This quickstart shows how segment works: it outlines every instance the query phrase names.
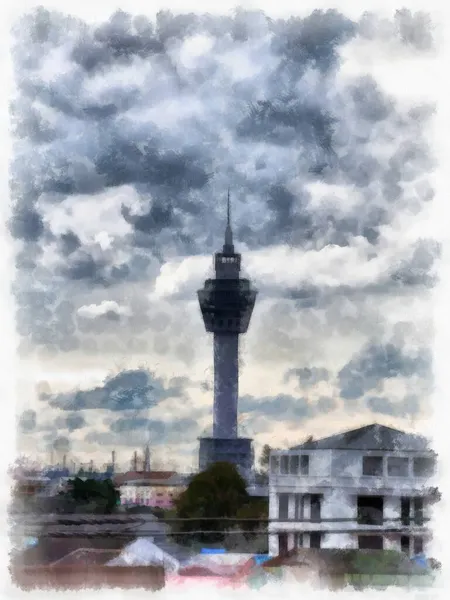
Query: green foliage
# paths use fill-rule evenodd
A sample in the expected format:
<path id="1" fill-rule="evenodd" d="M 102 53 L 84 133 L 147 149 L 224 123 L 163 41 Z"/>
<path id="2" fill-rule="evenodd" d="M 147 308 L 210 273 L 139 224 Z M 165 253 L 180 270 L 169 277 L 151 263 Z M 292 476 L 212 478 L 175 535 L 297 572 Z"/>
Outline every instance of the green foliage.
<path id="1" fill-rule="evenodd" d="M 236 518 L 240 509 L 251 501 L 246 489 L 246 483 L 233 464 L 225 462 L 219 462 L 212 465 L 206 470 L 195 475 L 190 482 L 186 490 L 177 497 L 174 503 L 177 518 L 193 518 L 193 521 L 185 521 L 178 524 L 173 529 L 176 540 L 183 543 L 189 543 L 197 541 L 204 543 L 215 543 L 223 541 L 225 531 L 235 524 L 218 520 L 223 517 Z M 182 532 L 197 532 L 201 530 L 203 532 L 190 535 L 175 535 Z M 202 517 L 208 519 L 202 521 Z"/>
<path id="2" fill-rule="evenodd" d="M 356 551 L 351 561 L 352 573 L 358 574 L 371 575 L 397 574 L 401 569 L 405 561 L 405 555 L 394 550 L 386 550 L 382 551 L 376 551 L 368 553 Z"/>
<path id="3" fill-rule="evenodd" d="M 102 514 L 111 514 L 116 508 L 120 499 L 120 495 L 110 479 L 100 481 L 93 479 L 88 479 L 84 480 L 78 477 L 76 477 L 68 482 L 68 491 L 61 494 L 65 496 L 77 506 L 82 506 L 87 512 L 91 512 Z"/>
<path id="4" fill-rule="evenodd" d="M 267 444 L 265 444 L 262 449 L 262 450 L 259 462 L 260 466 L 263 471 L 267 471 L 269 467 L 270 457 L 271 447 Z"/>
<path id="5" fill-rule="evenodd" d="M 268 520 L 268 501 L 264 499 L 255 499 L 251 498 L 246 504 L 239 508 L 236 515 L 238 519 L 242 519 L 244 520 L 238 523 L 242 530 L 247 531 L 244 535 L 246 539 L 252 539 L 255 535 L 252 531 L 261 529 L 264 525 L 264 520 Z M 258 519 L 258 521 L 245 521 L 244 519 Z"/>

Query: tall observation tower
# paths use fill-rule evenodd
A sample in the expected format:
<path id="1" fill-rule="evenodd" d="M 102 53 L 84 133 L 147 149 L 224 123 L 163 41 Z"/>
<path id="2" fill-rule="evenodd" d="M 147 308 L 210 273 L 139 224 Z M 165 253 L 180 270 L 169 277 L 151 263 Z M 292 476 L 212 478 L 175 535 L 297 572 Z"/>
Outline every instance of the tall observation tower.
<path id="1" fill-rule="evenodd" d="M 214 258 L 215 278 L 206 280 L 203 289 L 198 291 L 198 298 L 205 326 L 207 332 L 213 333 L 214 359 L 214 397 L 213 420 L 213 437 L 200 439 L 199 462 L 200 471 L 216 461 L 227 461 L 236 464 L 244 474 L 249 474 L 253 466 L 252 439 L 238 437 L 238 409 L 239 349 L 239 336 L 247 332 L 254 306 L 257 292 L 251 286 L 249 280 L 240 278 L 241 254 L 235 253 L 230 218 L 230 197 L 228 192 L 227 211 L 227 223 L 225 231 L 225 241 L 222 251 L 215 254 Z"/>

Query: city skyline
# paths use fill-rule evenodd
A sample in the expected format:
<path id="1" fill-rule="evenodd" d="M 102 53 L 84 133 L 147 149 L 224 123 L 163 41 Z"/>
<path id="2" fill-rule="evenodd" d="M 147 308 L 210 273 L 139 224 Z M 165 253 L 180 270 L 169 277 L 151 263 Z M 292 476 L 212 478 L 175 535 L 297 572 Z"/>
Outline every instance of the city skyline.
<path id="1" fill-rule="evenodd" d="M 18 386 L 19 450 L 44 457 L 53 452 L 107 461 L 112 449 L 126 456 L 150 443 L 154 460 L 187 469 L 196 462 L 197 438 L 208 433 L 212 424 L 212 341 L 204 330 L 195 292 L 211 272 L 211 255 L 223 242 L 224 192 L 232 185 L 235 244 L 259 293 L 250 328 L 243 341 L 239 404 L 244 432 L 255 439 L 257 451 L 264 442 L 279 447 L 375 421 L 407 430 L 428 413 L 431 388 L 431 318 L 428 301 L 435 279 L 434 264 L 439 252 L 429 219 L 434 163 L 426 139 L 433 106 L 419 85 L 404 91 L 392 75 L 401 66 L 414 72 L 415 61 L 432 60 L 433 42 L 426 17 L 402 10 L 385 19 L 373 14 L 353 20 L 337 11 L 305 13 L 298 18 L 269 21 L 263 13 L 237 13 L 235 17 L 159 16 L 155 23 L 120 12 L 97 26 L 43 10 L 17 28 L 14 55 L 18 92 L 13 104 L 16 136 L 12 169 L 13 211 L 11 230 L 18 244 L 17 275 L 14 287 L 22 378 Z"/>

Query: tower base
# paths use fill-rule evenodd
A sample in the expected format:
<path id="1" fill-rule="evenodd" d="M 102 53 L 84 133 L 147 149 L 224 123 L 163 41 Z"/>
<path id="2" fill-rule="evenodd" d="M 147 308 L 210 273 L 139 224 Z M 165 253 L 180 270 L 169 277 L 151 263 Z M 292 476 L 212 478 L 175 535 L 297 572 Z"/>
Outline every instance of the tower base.
<path id="1" fill-rule="evenodd" d="M 223 438 L 206 437 L 200 438 L 199 457 L 199 468 L 201 472 L 216 462 L 228 462 L 235 464 L 242 476 L 246 479 L 250 478 L 253 470 L 254 456 L 252 444 L 253 440 L 249 438 Z"/>

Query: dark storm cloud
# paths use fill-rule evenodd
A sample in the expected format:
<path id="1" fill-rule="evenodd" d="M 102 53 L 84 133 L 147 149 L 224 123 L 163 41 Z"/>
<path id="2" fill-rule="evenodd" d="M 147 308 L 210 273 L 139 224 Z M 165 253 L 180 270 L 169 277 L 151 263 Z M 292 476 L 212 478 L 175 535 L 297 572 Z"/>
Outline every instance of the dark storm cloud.
<path id="1" fill-rule="evenodd" d="M 166 397 L 180 396 L 182 392 L 179 387 L 165 388 L 161 379 L 157 378 L 147 370 L 139 369 L 123 371 L 106 379 L 103 385 L 83 391 L 77 391 L 58 394 L 41 394 L 40 399 L 52 407 L 69 411 L 75 411 L 87 409 L 103 409 L 112 411 L 139 410 L 144 410 L 154 406 Z"/>
<path id="2" fill-rule="evenodd" d="M 338 373 L 341 397 L 350 401 L 355 401 L 369 391 L 377 387 L 379 383 L 385 379 L 391 379 L 399 377 L 409 378 L 415 376 L 426 378 L 430 376 L 431 362 L 431 354 L 429 350 L 423 349 L 411 356 L 407 354 L 406 350 L 390 343 L 385 345 L 369 344 L 356 354 L 352 358 Z"/>
<path id="3" fill-rule="evenodd" d="M 33 242 L 39 239 L 43 232 L 44 228 L 42 217 L 34 208 L 21 207 L 16 210 L 10 229 L 13 236 L 26 242 Z"/>
<path id="4" fill-rule="evenodd" d="M 30 409 L 24 411 L 19 418 L 19 429 L 24 433 L 30 433 L 35 431 L 37 423 L 36 411 Z"/>
<path id="5" fill-rule="evenodd" d="M 60 244 L 61 252 L 65 257 L 70 255 L 81 247 L 81 242 L 79 238 L 73 231 L 68 231 L 60 236 Z"/>
<path id="6" fill-rule="evenodd" d="M 436 259 L 440 257 L 441 253 L 440 245 L 436 241 L 423 239 L 416 244 L 413 251 L 412 256 L 391 273 L 392 280 L 406 286 L 414 286 L 421 285 L 427 287 L 432 287 L 435 283 L 437 279 L 437 274 L 433 270 Z"/>
<path id="7" fill-rule="evenodd" d="M 394 400 L 381 396 L 371 396 L 366 399 L 366 405 L 372 412 L 397 417 L 413 417 L 419 414 L 421 410 L 420 401 L 416 395 L 409 395 L 401 400 Z"/>
<path id="8" fill-rule="evenodd" d="M 107 432 L 89 432 L 84 438 L 86 442 L 94 444 L 104 445 L 114 445 L 118 444 L 135 446 L 141 443 L 161 444 L 166 445 L 172 443 L 187 441 L 192 441 L 199 432 L 199 426 L 197 420 L 189 418 L 175 418 L 170 421 L 164 421 L 157 419 L 151 419 L 136 417 L 131 418 L 120 418 L 110 424 L 110 430 Z"/>
<path id="9" fill-rule="evenodd" d="M 304 367 L 302 368 L 297 368 L 289 369 L 286 373 L 284 378 L 285 382 L 289 381 L 293 378 L 298 380 L 298 385 L 301 387 L 308 387 L 313 386 L 322 381 L 328 381 L 329 377 L 329 373 L 327 369 L 318 367 Z"/>
<path id="10" fill-rule="evenodd" d="M 321 396 L 316 403 L 317 409 L 320 413 L 324 413 L 325 414 L 332 411 L 333 409 L 337 407 L 337 403 L 335 399 L 325 396 Z"/>
<path id="11" fill-rule="evenodd" d="M 86 422 L 84 418 L 81 414 L 71 413 L 65 419 L 65 425 L 70 432 L 80 429 L 84 428 L 86 426 Z"/>
<path id="12" fill-rule="evenodd" d="M 53 440 L 52 445 L 53 450 L 57 452 L 69 452 L 71 448 L 71 443 L 69 439 L 67 437 L 63 436 L 58 436 L 57 438 Z"/>
<path id="13" fill-rule="evenodd" d="M 335 406 L 330 403 L 325 402 L 320 405 L 315 405 L 309 402 L 307 398 L 301 397 L 296 397 L 286 394 L 280 394 L 276 396 L 257 397 L 246 395 L 239 399 L 239 404 L 240 410 L 244 413 L 251 413 L 250 421 L 253 415 L 258 416 L 263 416 L 269 418 L 277 417 L 281 420 L 303 420 L 311 418 L 322 412 L 327 413 Z"/>
<path id="14" fill-rule="evenodd" d="M 83 287 L 111 287 L 126 281 L 150 280 L 148 269 L 138 259 L 145 252 L 156 263 L 178 254 L 190 255 L 214 250 L 223 233 L 223 212 L 220 200 L 230 181 L 234 190 L 233 203 L 236 238 L 253 248 L 282 243 L 316 250 L 330 244 L 347 246 L 360 235 L 377 249 L 381 229 L 413 201 L 403 192 L 403 182 L 426 176 L 432 163 L 424 133 L 431 114 L 426 110 L 407 113 L 368 76 L 354 77 L 338 86 L 341 47 L 358 35 L 379 37 L 378 21 L 372 14 L 355 23 L 335 10 L 315 11 L 304 18 L 269 20 L 263 13 L 238 10 L 234 16 L 177 15 L 161 11 L 154 21 L 117 11 L 106 23 L 96 25 L 40 8 L 18 22 L 15 31 L 14 57 L 18 94 L 11 104 L 17 144 L 11 171 L 11 193 L 14 200 L 11 232 L 33 251 L 20 253 L 17 258 L 18 276 L 24 288 L 36 289 L 33 302 L 23 293 L 19 305 L 18 329 L 32 344 L 68 350 L 78 346 L 73 314 L 63 320 L 54 304 L 46 304 L 42 290 L 50 287 L 58 298 L 64 295 L 64 284 Z M 120 217 L 132 228 L 110 254 L 96 252 L 81 243 L 77 230 L 51 236 L 51 208 L 73 195 L 90 195 L 129 184 L 143 202 L 140 211 L 124 202 Z M 389 36 L 424 52 L 429 46 L 429 24 L 422 15 L 400 10 L 388 24 Z M 345 214 L 335 201 L 330 208 L 313 207 L 307 186 L 317 181 L 357 188 L 361 199 Z M 197 34 L 209 37 L 212 45 L 195 65 L 186 66 L 178 53 L 182 43 Z M 420 274 L 405 275 L 406 265 L 392 275 L 394 284 L 434 283 L 428 274 L 433 265 L 418 255 Z M 240 52 L 255 71 L 235 79 L 223 64 L 228 52 Z M 300 306 L 317 306 L 323 293 L 313 286 L 288 292 Z M 59 252 L 59 264 L 54 270 L 58 280 L 44 275 L 39 245 Z M 251 205 L 252 213 L 267 217 L 242 224 L 238 217 Z M 416 213 L 432 194 L 424 188 L 414 199 Z M 375 144 L 387 148 L 384 158 L 373 156 Z M 49 77 L 47 60 L 55 60 L 55 75 Z M 125 250 L 126 257 L 117 262 L 113 252 Z M 178 106 L 164 123 L 171 103 Z"/>

